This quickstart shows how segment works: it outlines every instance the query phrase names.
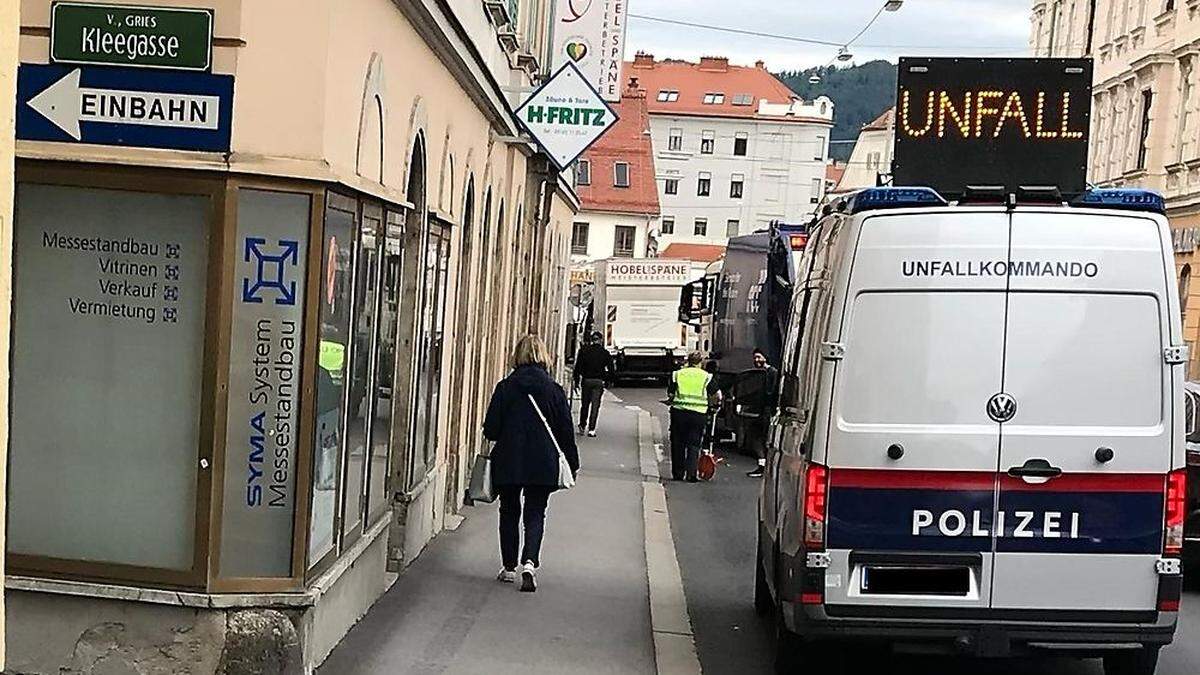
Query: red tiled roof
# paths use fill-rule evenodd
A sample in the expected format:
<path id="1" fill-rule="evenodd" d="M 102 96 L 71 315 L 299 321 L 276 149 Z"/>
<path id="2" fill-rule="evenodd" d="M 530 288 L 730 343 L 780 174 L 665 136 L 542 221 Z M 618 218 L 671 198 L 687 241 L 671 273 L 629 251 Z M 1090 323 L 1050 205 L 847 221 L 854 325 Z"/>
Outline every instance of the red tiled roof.
<path id="1" fill-rule="evenodd" d="M 846 164 L 827 164 L 825 175 L 827 181 L 831 182 L 835 185 L 839 183 L 846 170 Z"/>
<path id="2" fill-rule="evenodd" d="M 670 243 L 660 254 L 660 258 L 683 259 L 699 262 L 711 263 L 722 258 L 725 252 L 725 246 L 712 244 L 678 243 Z"/>
<path id="3" fill-rule="evenodd" d="M 581 157 L 590 163 L 590 185 L 577 185 L 576 190 L 584 210 L 657 215 L 660 211 L 645 91 L 627 88 L 620 102 L 611 104 L 619 120 Z M 615 164 L 619 161 L 629 164 L 629 187 L 614 186 Z"/>
<path id="4" fill-rule="evenodd" d="M 632 62 L 625 62 L 623 71 L 626 78 L 637 78 L 639 85 L 648 92 L 647 102 L 650 113 L 747 118 L 758 118 L 758 107 L 762 98 L 773 104 L 787 104 L 799 97 L 767 70 L 761 60 L 751 67 L 730 65 L 725 57 L 703 57 L 699 63 L 676 60 L 655 61 L 652 55 L 639 53 Z M 705 105 L 704 98 L 707 93 L 720 93 L 724 95 L 723 103 Z M 678 101 L 658 101 L 658 92 L 665 91 L 678 91 Z M 735 96 L 749 95 L 749 105 L 733 105 Z M 790 121 L 812 121 L 804 118 L 786 118 Z"/>
<path id="5" fill-rule="evenodd" d="M 863 126 L 862 130 L 867 131 L 886 130 L 893 124 L 895 112 L 894 107 L 887 110 L 872 122 Z"/>

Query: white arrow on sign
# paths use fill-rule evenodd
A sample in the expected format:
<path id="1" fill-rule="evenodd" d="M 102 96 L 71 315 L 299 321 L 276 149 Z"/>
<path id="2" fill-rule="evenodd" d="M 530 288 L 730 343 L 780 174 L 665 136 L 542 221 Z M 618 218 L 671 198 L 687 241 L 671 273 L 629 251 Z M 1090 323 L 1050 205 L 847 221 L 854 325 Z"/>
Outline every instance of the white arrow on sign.
<path id="1" fill-rule="evenodd" d="M 80 87 L 81 70 L 76 69 L 30 99 L 27 104 L 77 141 L 81 139 L 80 122 L 98 122 L 215 130 L 219 127 L 220 98 L 216 96 Z"/>

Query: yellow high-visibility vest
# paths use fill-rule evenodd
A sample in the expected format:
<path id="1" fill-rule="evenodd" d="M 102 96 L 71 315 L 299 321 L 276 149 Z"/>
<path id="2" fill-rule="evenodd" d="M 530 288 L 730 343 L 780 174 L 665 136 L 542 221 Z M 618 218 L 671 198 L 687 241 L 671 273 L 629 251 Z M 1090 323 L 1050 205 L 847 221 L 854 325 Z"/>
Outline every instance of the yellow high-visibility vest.
<path id="1" fill-rule="evenodd" d="M 685 367 L 673 373 L 675 385 L 675 393 L 672 403 L 673 408 L 703 413 L 707 413 L 708 407 L 708 399 L 707 388 L 712 379 L 712 374 L 698 367 Z"/>

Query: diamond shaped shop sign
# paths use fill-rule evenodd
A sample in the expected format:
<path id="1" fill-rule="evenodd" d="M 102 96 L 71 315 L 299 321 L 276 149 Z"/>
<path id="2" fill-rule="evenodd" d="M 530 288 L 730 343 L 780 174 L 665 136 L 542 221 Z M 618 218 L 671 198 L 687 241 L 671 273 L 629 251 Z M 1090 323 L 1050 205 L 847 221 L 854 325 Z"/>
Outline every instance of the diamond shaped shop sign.
<path id="1" fill-rule="evenodd" d="M 551 157 L 561 170 L 569 165 L 616 123 L 618 117 L 573 63 L 567 63 L 549 80 L 532 94 L 516 111 L 518 119 L 547 155 Z"/>

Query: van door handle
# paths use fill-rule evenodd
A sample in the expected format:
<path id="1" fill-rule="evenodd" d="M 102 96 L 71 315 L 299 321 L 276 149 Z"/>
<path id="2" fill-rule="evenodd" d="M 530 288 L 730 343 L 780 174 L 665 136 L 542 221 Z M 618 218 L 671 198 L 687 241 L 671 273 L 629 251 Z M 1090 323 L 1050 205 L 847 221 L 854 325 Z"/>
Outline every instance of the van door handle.
<path id="1" fill-rule="evenodd" d="M 1007 472 L 1009 476 L 1023 478 L 1055 478 L 1062 475 L 1063 472 L 1061 468 L 1053 466 L 1045 459 L 1031 459 L 1026 461 L 1024 465 L 1010 468 Z"/>

